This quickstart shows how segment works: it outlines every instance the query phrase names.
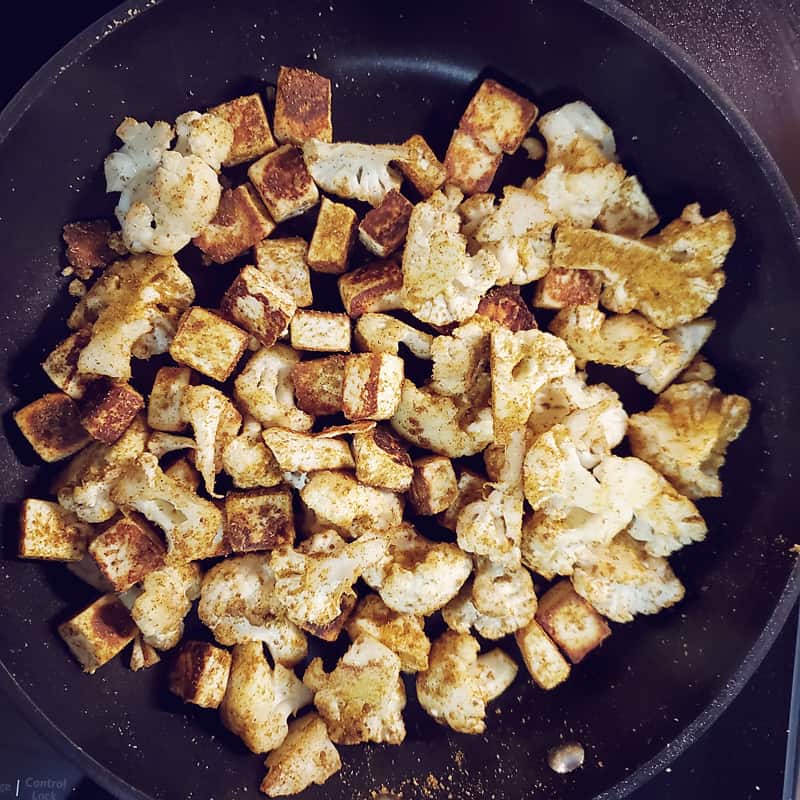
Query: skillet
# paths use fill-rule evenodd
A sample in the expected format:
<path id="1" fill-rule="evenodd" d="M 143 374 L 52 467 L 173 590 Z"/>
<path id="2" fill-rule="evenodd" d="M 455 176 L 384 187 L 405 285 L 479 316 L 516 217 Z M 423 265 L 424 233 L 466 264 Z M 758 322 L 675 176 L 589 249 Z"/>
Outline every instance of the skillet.
<path id="1" fill-rule="evenodd" d="M 800 503 L 791 485 L 798 466 L 797 380 L 794 351 L 800 327 L 794 303 L 800 294 L 797 211 L 776 167 L 745 121 L 701 72 L 649 26 L 613 2 L 404 3 L 364 5 L 356 1 L 291 3 L 162 1 L 127 4 L 108 15 L 67 46 L 33 78 L 0 117 L 0 228 L 6 265 L 0 316 L 4 427 L 8 439 L 2 442 L 5 559 L 0 566 L 0 679 L 7 690 L 98 782 L 122 798 L 232 798 L 255 792 L 264 768 L 209 712 L 186 708 L 163 691 L 163 675 L 156 670 L 133 676 L 120 658 L 92 677 L 82 676 L 55 635 L 55 626 L 94 594 L 56 566 L 15 562 L 15 505 L 22 496 L 44 496 L 48 478 L 13 429 L 9 412 L 48 389 L 38 363 L 64 333 L 61 321 L 69 304 L 60 278 L 60 227 L 65 221 L 109 214 L 114 202 L 103 195 L 102 157 L 113 148 L 112 131 L 120 117 L 171 118 L 184 109 L 210 105 L 273 81 L 279 64 L 309 65 L 338 82 L 333 92 L 337 139 L 398 140 L 421 130 L 440 154 L 480 75 L 502 77 L 546 109 L 575 98 L 587 99 L 615 130 L 623 164 L 639 174 L 665 220 L 696 198 L 708 213 L 727 206 L 737 222 L 738 240 L 727 264 L 728 284 L 713 311 L 719 325 L 708 349 L 722 389 L 746 394 L 755 406 L 751 425 L 731 450 L 724 476 L 726 498 L 700 504 L 712 534 L 672 560 L 687 589 L 687 599 L 674 610 L 624 626 L 552 694 L 535 690 L 522 676 L 496 705 L 485 737 L 461 737 L 437 726 L 410 704 L 406 713 L 408 736 L 403 747 L 342 748 L 347 770 L 307 797 L 360 798 L 383 786 L 409 797 L 622 798 L 667 764 L 713 722 L 755 669 L 780 628 L 800 588 L 800 578 L 789 553 Z M 546 768 L 544 752 L 563 737 L 579 739 L 587 748 L 586 766 L 566 778 Z"/>

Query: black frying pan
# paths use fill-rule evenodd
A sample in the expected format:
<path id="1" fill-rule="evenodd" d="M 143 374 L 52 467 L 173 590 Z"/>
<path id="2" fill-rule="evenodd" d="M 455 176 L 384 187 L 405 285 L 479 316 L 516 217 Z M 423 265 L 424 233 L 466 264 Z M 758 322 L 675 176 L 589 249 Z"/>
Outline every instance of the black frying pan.
<path id="1" fill-rule="evenodd" d="M 7 690 L 101 784 L 122 798 L 238 798 L 255 795 L 264 767 L 221 727 L 215 713 L 184 707 L 164 691 L 164 674 L 157 669 L 134 676 L 120 658 L 92 677 L 83 676 L 55 635 L 55 625 L 93 596 L 60 567 L 15 562 L 15 504 L 25 495 L 44 495 L 48 478 L 14 430 L 8 412 L 39 395 L 48 385 L 37 364 L 61 336 L 68 300 L 59 274 L 61 223 L 110 213 L 114 202 L 103 195 L 102 158 L 113 147 L 112 130 L 123 115 L 171 119 L 183 109 L 211 105 L 274 80 L 278 64 L 308 65 L 334 78 L 334 121 L 337 139 L 400 140 L 421 129 L 440 154 L 480 74 L 506 78 L 546 108 L 576 98 L 586 98 L 615 129 L 624 165 L 640 175 L 664 219 L 677 214 L 684 203 L 697 199 L 708 212 L 728 207 L 737 221 L 738 239 L 727 265 L 729 282 L 713 311 L 720 323 L 708 349 L 723 388 L 750 396 L 755 412 L 750 426 L 730 453 L 725 498 L 700 504 L 712 530 L 707 542 L 685 549 L 672 561 L 687 587 L 687 599 L 673 611 L 615 628 L 613 637 L 553 693 L 538 691 L 522 675 L 491 712 L 488 733 L 482 737 L 455 736 L 408 705 L 408 739 L 402 747 L 342 748 L 346 770 L 307 798 L 364 798 L 383 785 L 407 797 L 620 798 L 642 784 L 700 736 L 748 680 L 778 632 L 800 590 L 800 575 L 789 552 L 800 503 L 793 476 L 800 474 L 796 343 L 800 340 L 799 216 L 777 168 L 743 118 L 698 69 L 653 29 L 612 1 L 571 2 L 360 3 L 356 0 L 304 2 L 153 0 L 119 8 L 77 38 L 36 75 L 0 116 L 0 217 L 4 290 L 0 298 L 5 429 L 9 440 L 0 444 L 4 483 L 6 560 L 0 564 L 0 675 Z M 549 772 L 543 754 L 563 736 L 580 740 L 588 749 L 585 767 L 567 778 Z M 234 267 L 225 267 L 216 280 L 229 281 Z"/>

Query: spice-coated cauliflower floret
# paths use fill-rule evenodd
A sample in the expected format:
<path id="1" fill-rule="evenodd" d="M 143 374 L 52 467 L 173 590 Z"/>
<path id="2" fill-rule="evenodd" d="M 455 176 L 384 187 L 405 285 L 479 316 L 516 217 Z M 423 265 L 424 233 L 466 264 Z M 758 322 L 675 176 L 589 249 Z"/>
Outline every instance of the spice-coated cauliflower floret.
<path id="1" fill-rule="evenodd" d="M 594 111 L 590 106 L 581 101 L 576 101 L 564 105 L 541 116 L 536 125 L 547 143 L 547 167 L 557 163 L 565 163 L 575 169 L 591 168 L 612 161 L 616 161 L 616 145 L 613 131 Z"/>
<path id="2" fill-rule="evenodd" d="M 419 702 L 428 714 L 441 724 L 445 724 L 460 733 L 480 734 L 485 731 L 486 705 L 508 688 L 516 676 L 517 667 L 514 661 L 501 650 L 496 649 L 479 656 L 479 642 L 468 634 L 447 631 L 432 645 L 429 670 L 417 674 L 416 686 Z"/>
<path id="3" fill-rule="evenodd" d="M 327 726 L 331 740 L 338 744 L 354 744 L 371 741 L 399 744 L 404 740 L 406 731 L 402 715 L 406 702 L 405 688 L 400 675 L 401 664 L 398 656 L 378 641 L 362 634 L 353 642 L 332 672 L 325 672 L 320 658 L 313 659 L 302 680 L 314 693 L 314 704 Z"/>
<path id="4" fill-rule="evenodd" d="M 226 444 L 222 454 L 223 470 L 231 477 L 235 486 L 242 489 L 260 487 L 270 488 L 281 482 L 282 474 L 272 454 L 264 443 L 261 433 L 262 429 L 260 423 L 251 416 L 244 420 L 241 433 Z"/>
<path id="5" fill-rule="evenodd" d="M 227 159 L 234 141 L 234 129 L 229 121 L 215 114 L 202 114 L 196 111 L 189 111 L 178 116 L 175 121 L 175 128 L 177 135 L 175 150 L 183 156 L 193 155 L 199 158 L 218 173 L 222 163 Z"/>
<path id="6" fill-rule="evenodd" d="M 419 358 L 426 359 L 431 359 L 431 347 L 434 337 L 386 314 L 378 313 L 366 313 L 359 318 L 356 324 L 354 334 L 356 342 L 361 350 L 372 352 L 398 355 L 400 343 L 406 345 L 413 355 Z"/>
<path id="7" fill-rule="evenodd" d="M 625 178 L 615 192 L 607 200 L 597 220 L 599 227 L 605 231 L 633 238 L 642 238 L 660 222 L 659 217 L 637 177 L 630 175 Z"/>
<path id="8" fill-rule="evenodd" d="M 228 684 L 220 709 L 222 722 L 230 731 L 239 736 L 248 748 L 255 753 L 263 753 L 275 749 L 284 741 L 288 733 L 288 718 L 312 701 L 311 691 L 290 670 L 278 663 L 272 670 L 266 660 L 261 642 L 248 642 L 234 646 Z"/>
<path id="9" fill-rule="evenodd" d="M 450 396 L 462 396 L 469 392 L 481 372 L 485 371 L 489 356 L 489 336 L 494 324 L 485 317 L 475 316 L 454 329 L 450 335 L 441 335 L 434 338 L 430 350 L 433 367 L 430 387 L 436 394 Z"/>

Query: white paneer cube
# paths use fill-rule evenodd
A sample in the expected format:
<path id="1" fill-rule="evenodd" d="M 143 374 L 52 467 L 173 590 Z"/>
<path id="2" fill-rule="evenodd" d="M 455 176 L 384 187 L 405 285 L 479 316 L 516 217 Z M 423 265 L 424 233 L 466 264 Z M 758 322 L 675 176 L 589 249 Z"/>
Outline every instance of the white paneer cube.
<path id="1" fill-rule="evenodd" d="M 410 501 L 417 513 L 423 515 L 432 515 L 443 512 L 450 507 L 458 495 L 458 485 L 451 459 L 444 456 L 433 455 L 417 459 L 413 464 L 413 475 L 408 495 Z"/>
<path id="2" fill-rule="evenodd" d="M 366 353 L 349 356 L 345 364 L 343 394 L 343 413 L 350 420 L 369 419 L 379 420 L 391 418 L 399 405 L 404 374 L 404 363 L 402 358 L 390 354 L 380 353 Z"/>
<path id="3" fill-rule="evenodd" d="M 294 349 L 315 352 L 338 352 L 343 353 L 350 352 L 351 346 L 351 324 L 350 319 L 346 314 L 300 309 L 295 313 L 290 326 L 290 337 L 291 345 Z"/>
<path id="4" fill-rule="evenodd" d="M 567 679 L 570 673 L 570 667 L 553 641 L 534 618 L 529 624 L 518 630 L 514 635 L 524 662 L 532 678 L 538 686 L 546 690 L 552 689 Z"/>
<path id="5" fill-rule="evenodd" d="M 299 237 L 287 237 L 289 238 L 266 239 L 253 247 L 253 257 L 256 265 L 265 275 L 272 285 L 290 295 L 297 307 L 306 307 L 314 303 L 307 260 L 308 246 L 305 240 Z"/>
<path id="6" fill-rule="evenodd" d="M 27 499 L 22 502 L 20 510 L 20 535 L 18 553 L 21 558 L 74 562 L 81 560 L 86 552 L 87 544 L 92 532 L 91 526 L 78 520 L 74 513 L 68 511 L 58 504 L 50 501 L 34 499 Z"/>
<path id="7" fill-rule="evenodd" d="M 410 486 L 414 472 L 408 450 L 395 435 L 382 426 L 377 426 L 369 430 L 355 434 L 353 438 L 353 453 L 357 480 L 364 484 L 397 492 L 406 491 Z"/>
<path id="8" fill-rule="evenodd" d="M 172 667 L 169 678 L 169 689 L 185 702 L 194 704 L 204 708 L 218 708 L 225 694 L 231 665 L 231 654 L 226 650 L 205 642 L 195 641 L 188 641 L 183 643 Z"/>

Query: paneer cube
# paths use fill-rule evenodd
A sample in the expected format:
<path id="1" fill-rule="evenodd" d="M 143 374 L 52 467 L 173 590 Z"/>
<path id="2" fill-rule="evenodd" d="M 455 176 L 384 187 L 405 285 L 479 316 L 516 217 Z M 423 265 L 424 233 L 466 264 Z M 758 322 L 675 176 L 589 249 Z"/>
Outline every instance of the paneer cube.
<path id="1" fill-rule="evenodd" d="M 284 291 L 275 287 L 263 272 L 252 266 L 244 266 L 223 297 L 220 306 L 221 313 L 255 337 L 263 347 L 271 347 L 287 327 L 296 309 L 293 299 Z"/>
<path id="2" fill-rule="evenodd" d="M 307 472 L 332 469 L 349 469 L 354 467 L 353 457 L 347 442 L 339 438 L 313 435 L 278 427 L 270 427 L 263 431 L 263 440 L 274 456 L 282 472 Z"/>
<path id="3" fill-rule="evenodd" d="M 165 474 L 190 490 L 196 492 L 199 488 L 202 482 L 202 477 L 196 469 L 189 461 L 186 457 L 181 457 L 164 470 Z"/>
<path id="4" fill-rule="evenodd" d="M 445 456 L 434 455 L 421 458 L 413 462 L 413 475 L 408 494 L 409 500 L 418 514 L 428 516 L 444 512 L 455 500 L 458 495 L 458 485 L 455 473 L 451 460 Z"/>
<path id="5" fill-rule="evenodd" d="M 216 214 L 209 224 L 192 241 L 210 261 L 219 264 L 224 264 L 234 259 L 271 234 L 276 225 L 250 182 L 240 186 L 223 191 Z"/>
<path id="6" fill-rule="evenodd" d="M 423 137 L 416 133 L 404 143 L 404 147 L 410 150 L 411 157 L 397 163 L 401 171 L 423 198 L 427 198 L 443 184 L 447 177 L 447 171 Z"/>
<path id="7" fill-rule="evenodd" d="M 602 274 L 595 271 L 575 269 L 576 270 L 552 267 L 546 275 L 537 282 L 533 302 L 534 307 L 553 309 L 559 309 L 574 305 L 588 305 L 597 306 L 602 288 Z"/>
<path id="8" fill-rule="evenodd" d="M 318 272 L 336 274 L 346 272 L 348 259 L 353 245 L 357 222 L 357 215 L 349 206 L 331 201 L 323 196 L 315 229 L 308 249 L 307 260 L 308 266 Z"/>
<path id="9" fill-rule="evenodd" d="M 292 145 L 285 145 L 264 156 L 249 167 L 248 176 L 276 223 L 302 214 L 314 206 L 319 202 L 319 192 L 307 169 L 300 150 Z"/>
<path id="10" fill-rule="evenodd" d="M 185 702 L 194 704 L 204 708 L 219 708 L 226 690 L 231 663 L 231 654 L 226 650 L 208 643 L 199 641 L 187 641 L 182 644 L 170 672 L 169 681 L 169 689 Z"/>
<path id="11" fill-rule="evenodd" d="M 501 159 L 501 153 L 492 153 L 478 140 L 461 129 L 457 129 L 453 134 L 446 155 L 444 164 L 449 182 L 462 190 L 465 194 L 470 195 L 488 190 L 493 180 Z"/>
<path id="12" fill-rule="evenodd" d="M 73 399 L 81 399 L 92 377 L 78 372 L 78 357 L 91 338 L 91 331 L 88 327 L 75 332 L 62 342 L 50 353 L 42 364 L 42 368 L 54 384 L 62 391 Z"/>
<path id="13" fill-rule="evenodd" d="M 21 432 L 41 459 L 47 462 L 59 461 L 76 453 L 92 440 L 81 424 L 78 406 L 75 401 L 65 394 L 59 393 L 48 393 L 13 414 L 14 419 Z"/>
<path id="14" fill-rule="evenodd" d="M 247 333 L 215 313 L 199 307 L 191 307 L 182 317 L 169 351 L 174 360 L 220 382 L 227 380 L 247 348 L 249 337 Z"/>
<path id="15" fill-rule="evenodd" d="M 542 689 L 549 690 L 554 688 L 568 678 L 570 673 L 570 667 L 552 640 L 542 628 L 534 619 L 527 625 L 517 631 L 514 635 L 524 662 L 534 682 Z"/>
<path id="16" fill-rule="evenodd" d="M 144 579 L 147 574 L 164 565 L 166 550 L 164 543 L 153 528 L 142 517 L 121 517 L 111 524 L 94 539 L 89 546 L 89 551 L 100 572 L 111 585 L 116 592 L 122 592 Z"/>
<path id="17" fill-rule="evenodd" d="M 399 405 L 404 374 L 404 363 L 402 358 L 390 354 L 376 353 L 366 353 L 350 356 L 345 363 L 343 393 L 343 413 L 350 420 L 369 419 L 379 420 L 391 418 Z"/>
<path id="18" fill-rule="evenodd" d="M 95 439 L 107 445 L 111 445 L 119 439 L 144 405 L 144 397 L 126 382 L 105 378 L 95 379 L 88 387 L 79 405 L 81 423 L 86 431 Z"/>
<path id="19" fill-rule="evenodd" d="M 359 238 L 364 247 L 376 256 L 383 258 L 387 257 L 401 246 L 405 240 L 413 205 L 398 191 L 394 189 L 388 192 L 379 206 L 369 211 L 359 225 Z"/>
<path id="20" fill-rule="evenodd" d="M 389 311 L 402 308 L 401 295 L 403 283 L 403 275 L 401 267 L 393 261 L 377 262 L 343 275 L 338 282 L 339 291 L 345 310 L 350 317 L 356 318 L 365 313 Z"/>
<path id="21" fill-rule="evenodd" d="M 477 310 L 477 314 L 485 317 L 507 328 L 513 332 L 536 329 L 538 326 L 533 314 L 521 294 L 518 286 L 508 285 L 493 287 L 481 300 Z"/>
<path id="22" fill-rule="evenodd" d="M 140 633 L 135 636 L 132 646 L 130 658 L 130 669 L 135 672 L 151 667 L 160 662 L 160 656 L 154 647 L 144 641 Z"/>
<path id="23" fill-rule="evenodd" d="M 184 390 L 190 385 L 192 372 L 188 367 L 161 367 L 156 374 L 148 402 L 147 422 L 150 428 L 155 430 L 173 433 L 178 433 L 186 429 L 187 423 L 182 414 L 181 407 Z"/>
<path id="24" fill-rule="evenodd" d="M 233 552 L 246 552 L 268 550 L 284 545 L 290 545 L 294 542 L 295 532 L 291 490 L 276 488 L 245 491 L 230 491 L 225 498 L 225 536 Z"/>
<path id="25" fill-rule="evenodd" d="M 397 492 L 406 491 L 410 486 L 414 472 L 407 448 L 403 445 L 397 437 L 384 427 L 379 426 L 353 436 L 353 453 L 357 480 L 364 484 Z"/>
<path id="26" fill-rule="evenodd" d="M 229 154 L 222 166 L 230 167 L 253 160 L 277 148 L 272 134 L 261 97 L 258 93 L 239 97 L 209 109 L 209 112 L 225 119 L 231 124 L 234 130 L 234 140 Z"/>
<path id="27" fill-rule="evenodd" d="M 310 139 L 315 139 L 325 142 L 332 142 L 331 84 L 329 79 L 309 70 L 282 66 L 278 74 L 274 123 L 276 136 L 279 142 L 300 145 Z"/>
<path id="28" fill-rule="evenodd" d="M 307 261 L 308 244 L 301 237 L 289 237 L 291 238 L 267 239 L 254 246 L 253 254 L 256 265 L 274 286 L 289 294 L 297 307 L 307 307 L 313 303 L 313 298 Z"/>
<path id="29" fill-rule="evenodd" d="M 573 664 L 579 663 L 590 652 L 599 646 L 612 632 L 606 621 L 592 606 L 576 593 L 570 581 L 565 579 L 557 583 L 540 598 L 535 618 L 541 627 L 564 652 Z"/>
<path id="30" fill-rule="evenodd" d="M 24 499 L 20 509 L 20 535 L 18 553 L 21 558 L 61 561 L 80 561 L 86 552 L 87 543 L 92 533 L 91 526 L 78 520 L 74 513 L 68 511 L 57 503 L 35 499 Z"/>
<path id="31" fill-rule="evenodd" d="M 77 615 L 58 627 L 59 633 L 75 657 L 81 664 L 85 672 L 92 674 L 125 648 L 134 639 L 137 629 L 127 609 L 115 594 L 105 594 Z"/>
<path id="32" fill-rule="evenodd" d="M 112 232 L 110 222 L 104 219 L 92 220 L 69 223 L 63 227 L 62 237 L 66 245 L 66 254 L 68 263 L 72 267 L 79 278 L 85 279 L 90 278 L 93 270 L 107 266 L 117 259 L 118 255 L 109 245 L 109 238 Z"/>
<path id="33" fill-rule="evenodd" d="M 293 366 L 291 376 L 297 406 L 303 411 L 312 415 L 328 415 L 339 413 L 342 409 L 345 361 L 347 357 L 342 355 L 334 355 L 313 360 L 300 362 Z"/>
<path id="34" fill-rule="evenodd" d="M 290 326 L 290 338 L 292 349 L 315 352 L 349 352 L 351 348 L 351 331 L 350 318 L 345 314 L 300 309 L 295 313 Z"/>

